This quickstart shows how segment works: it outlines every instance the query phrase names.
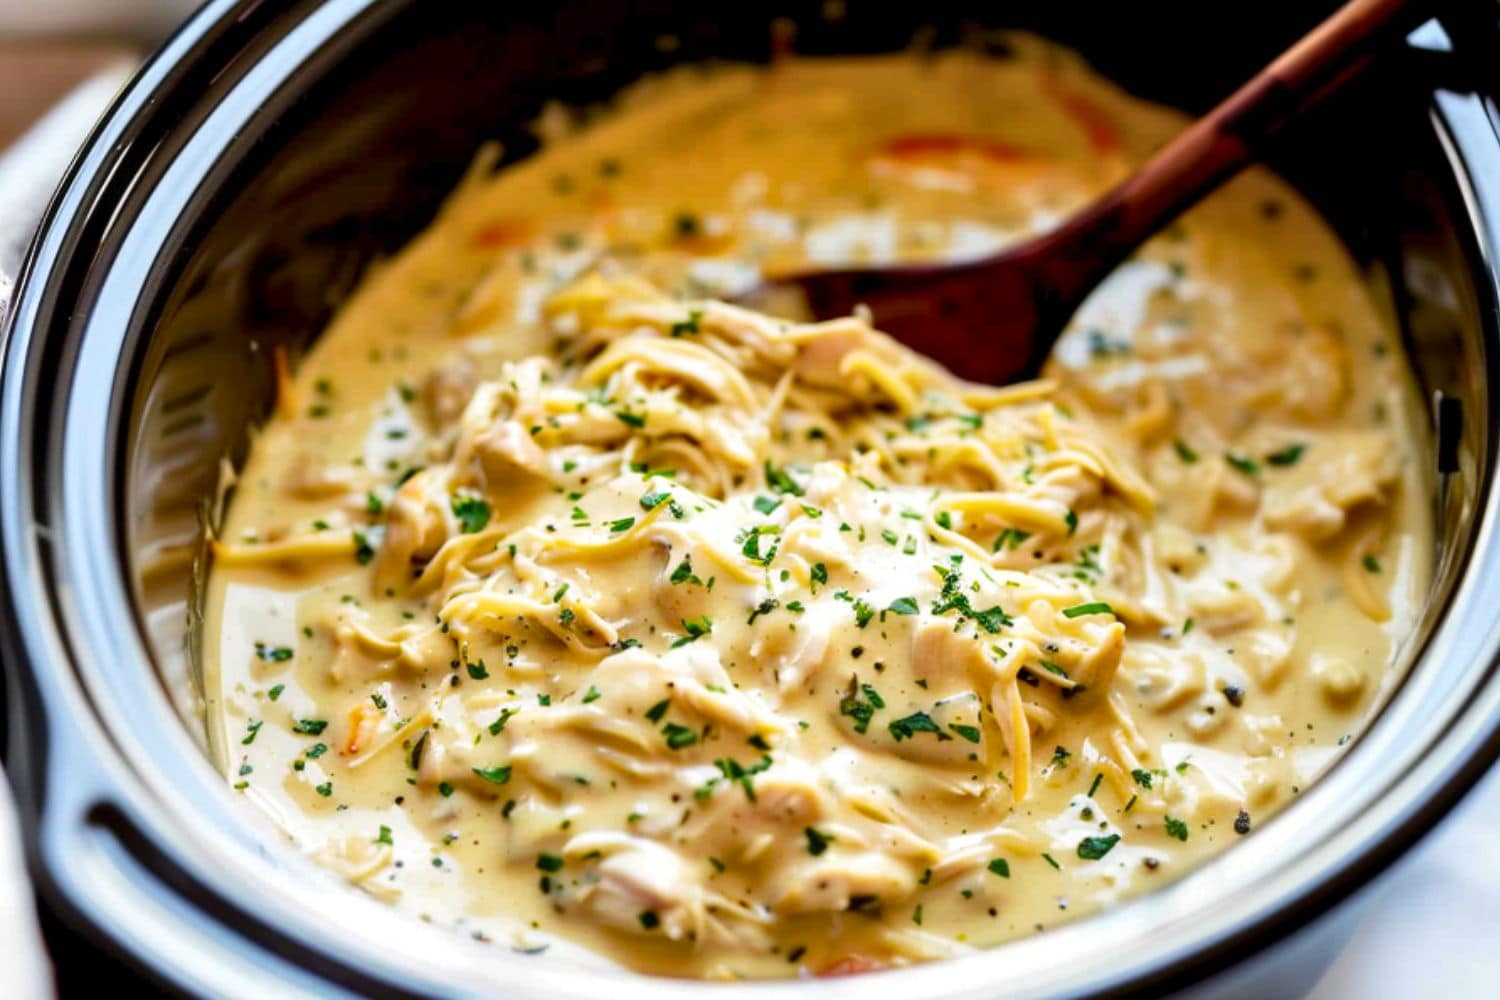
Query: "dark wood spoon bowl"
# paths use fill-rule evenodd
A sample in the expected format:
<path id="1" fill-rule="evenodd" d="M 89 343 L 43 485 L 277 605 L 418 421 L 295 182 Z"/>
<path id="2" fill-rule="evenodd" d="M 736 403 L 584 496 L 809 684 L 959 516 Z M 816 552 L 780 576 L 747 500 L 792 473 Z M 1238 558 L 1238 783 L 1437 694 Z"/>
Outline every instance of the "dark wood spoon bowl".
<path id="1" fill-rule="evenodd" d="M 1255 159 L 1285 125 L 1310 105 L 1356 76 L 1388 41 L 1398 38 L 1432 14 L 1433 0 L 1351 0 L 1209 113 L 1162 148 L 1132 176 L 1056 228 L 990 256 L 964 262 L 800 272 L 773 277 L 767 283 L 772 290 L 799 289 L 818 319 L 847 315 L 860 305 L 870 308 L 876 326 L 970 381 L 1002 384 L 1036 375 L 1074 312 L 1103 279 L 1139 245 Z"/>

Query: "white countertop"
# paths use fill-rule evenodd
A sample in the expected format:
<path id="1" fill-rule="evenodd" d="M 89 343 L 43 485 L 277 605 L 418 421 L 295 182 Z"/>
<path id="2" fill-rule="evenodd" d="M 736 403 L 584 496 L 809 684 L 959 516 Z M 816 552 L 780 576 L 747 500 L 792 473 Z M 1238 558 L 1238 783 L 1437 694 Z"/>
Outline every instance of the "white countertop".
<path id="1" fill-rule="evenodd" d="M 1442 1000 L 1500 996 L 1500 834 L 1500 771 L 1492 771 L 1458 808 L 1400 864 L 1361 921 L 1353 939 L 1310 995 L 1315 1000 L 1424 998 Z"/>

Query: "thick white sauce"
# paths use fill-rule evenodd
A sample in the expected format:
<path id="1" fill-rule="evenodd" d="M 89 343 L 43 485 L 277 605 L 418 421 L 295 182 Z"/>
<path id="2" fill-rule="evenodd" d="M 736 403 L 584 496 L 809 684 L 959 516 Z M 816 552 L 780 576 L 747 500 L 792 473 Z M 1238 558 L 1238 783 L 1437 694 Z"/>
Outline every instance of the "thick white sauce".
<path id="1" fill-rule="evenodd" d="M 1027 934 L 1158 885 L 1229 846 L 1304 788 L 1357 729 L 1393 673 L 1429 577 L 1422 439 L 1408 371 L 1388 324 L 1336 239 L 1286 186 L 1261 171 L 1237 180 L 1125 264 L 1079 313 L 1042 382 L 998 391 L 961 383 L 854 320 L 801 326 L 713 302 L 781 266 L 976 254 L 1046 225 L 1112 183 L 1180 124 L 1050 50 L 1003 63 L 968 55 L 787 62 L 768 70 L 692 71 L 641 86 L 584 130 L 551 118 L 545 151 L 495 176 L 468 181 L 425 235 L 372 275 L 297 369 L 239 480 L 216 550 L 208 639 L 212 722 L 228 778 L 303 847 L 362 887 L 415 913 L 518 948 L 587 949 L 645 971 L 724 978 L 851 970 L 939 957 Z"/>

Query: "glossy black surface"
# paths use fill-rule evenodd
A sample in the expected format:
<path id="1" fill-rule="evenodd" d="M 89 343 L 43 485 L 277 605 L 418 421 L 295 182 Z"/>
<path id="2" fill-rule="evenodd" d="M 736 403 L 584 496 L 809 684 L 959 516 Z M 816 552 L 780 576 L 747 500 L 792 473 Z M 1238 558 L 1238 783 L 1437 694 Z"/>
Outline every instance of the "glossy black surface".
<path id="1" fill-rule="evenodd" d="M 403 923 L 369 902 L 352 909 L 357 927 L 294 897 L 312 877 L 204 766 L 192 699 L 195 670 L 182 625 L 192 612 L 202 517 L 210 516 L 219 457 L 241 458 L 251 425 L 269 410 L 273 345 L 299 353 L 375 255 L 391 252 L 427 221 L 483 139 L 501 138 L 512 157 L 531 150 L 525 124 L 546 100 L 599 101 L 642 72 L 685 59 L 765 57 L 774 13 L 793 17 L 803 51 L 864 51 L 974 39 L 987 18 L 1036 29 L 1078 47 L 1141 95 L 1202 108 L 1317 18 L 1327 4 L 1262 4 L 1226 37 L 1219 12 L 1180 2 L 1140 9 L 1058 1 L 1018 13 L 1000 5 L 930 3 L 903 16 L 870 3 L 831 23 L 820 3 L 714 9 L 668 2 L 489 6 L 332 0 L 328 3 L 211 3 L 125 94 L 68 181 L 33 254 L 6 340 L 0 415 L 0 535 L 9 608 L 4 635 L 11 729 L 6 766 L 18 786 L 38 884 L 54 911 L 182 990 L 219 994 L 378 992 L 550 991 L 589 996 L 605 983 Z M 1129 917 L 1111 916 L 951 966 L 953 975 L 881 980 L 910 995 L 1004 983 L 1015 996 L 1080 991 L 1153 992 L 1217 972 L 1312 920 L 1382 870 L 1445 811 L 1494 756 L 1500 696 L 1490 670 L 1500 639 L 1491 609 L 1500 574 L 1493 538 L 1478 535 L 1493 458 L 1494 224 L 1500 209 L 1500 149 L 1483 95 L 1494 33 L 1481 21 L 1454 33 L 1477 52 L 1451 54 L 1438 38 L 1297 130 L 1276 165 L 1308 191 L 1364 259 L 1386 263 L 1427 385 L 1461 401 L 1465 414 L 1454 473 L 1440 495 L 1444 560 L 1428 626 L 1451 614 L 1385 718 L 1328 781 L 1226 859 L 1165 893 L 1184 905 L 1261 863 L 1242 896 L 1163 941 L 1145 937 L 1107 969 L 1077 958 L 1050 968 L 1023 969 L 1025 956 L 1067 953 L 1082 933 L 1119 934 Z M 1284 977 L 1308 965 L 1276 950 L 1257 967 Z M 1290 850 L 1304 827 L 1316 842 Z M 1347 823 L 1318 826 L 1346 808 Z"/>

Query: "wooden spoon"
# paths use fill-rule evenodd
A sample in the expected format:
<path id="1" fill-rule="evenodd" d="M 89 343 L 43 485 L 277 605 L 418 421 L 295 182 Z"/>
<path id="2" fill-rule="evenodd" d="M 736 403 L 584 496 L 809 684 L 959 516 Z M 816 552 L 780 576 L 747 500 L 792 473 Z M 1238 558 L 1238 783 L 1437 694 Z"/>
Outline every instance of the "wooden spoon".
<path id="1" fill-rule="evenodd" d="M 800 289 L 819 319 L 847 315 L 860 303 L 870 308 L 876 326 L 970 380 L 1000 384 L 1036 375 L 1077 307 L 1135 248 L 1256 158 L 1267 142 L 1305 107 L 1347 82 L 1387 41 L 1398 38 L 1433 12 L 1422 0 L 1351 0 L 1217 107 L 1156 153 L 1138 172 L 1051 231 L 1023 241 L 993 255 L 964 262 L 800 272 L 774 277 L 756 295 L 789 287 Z"/>

